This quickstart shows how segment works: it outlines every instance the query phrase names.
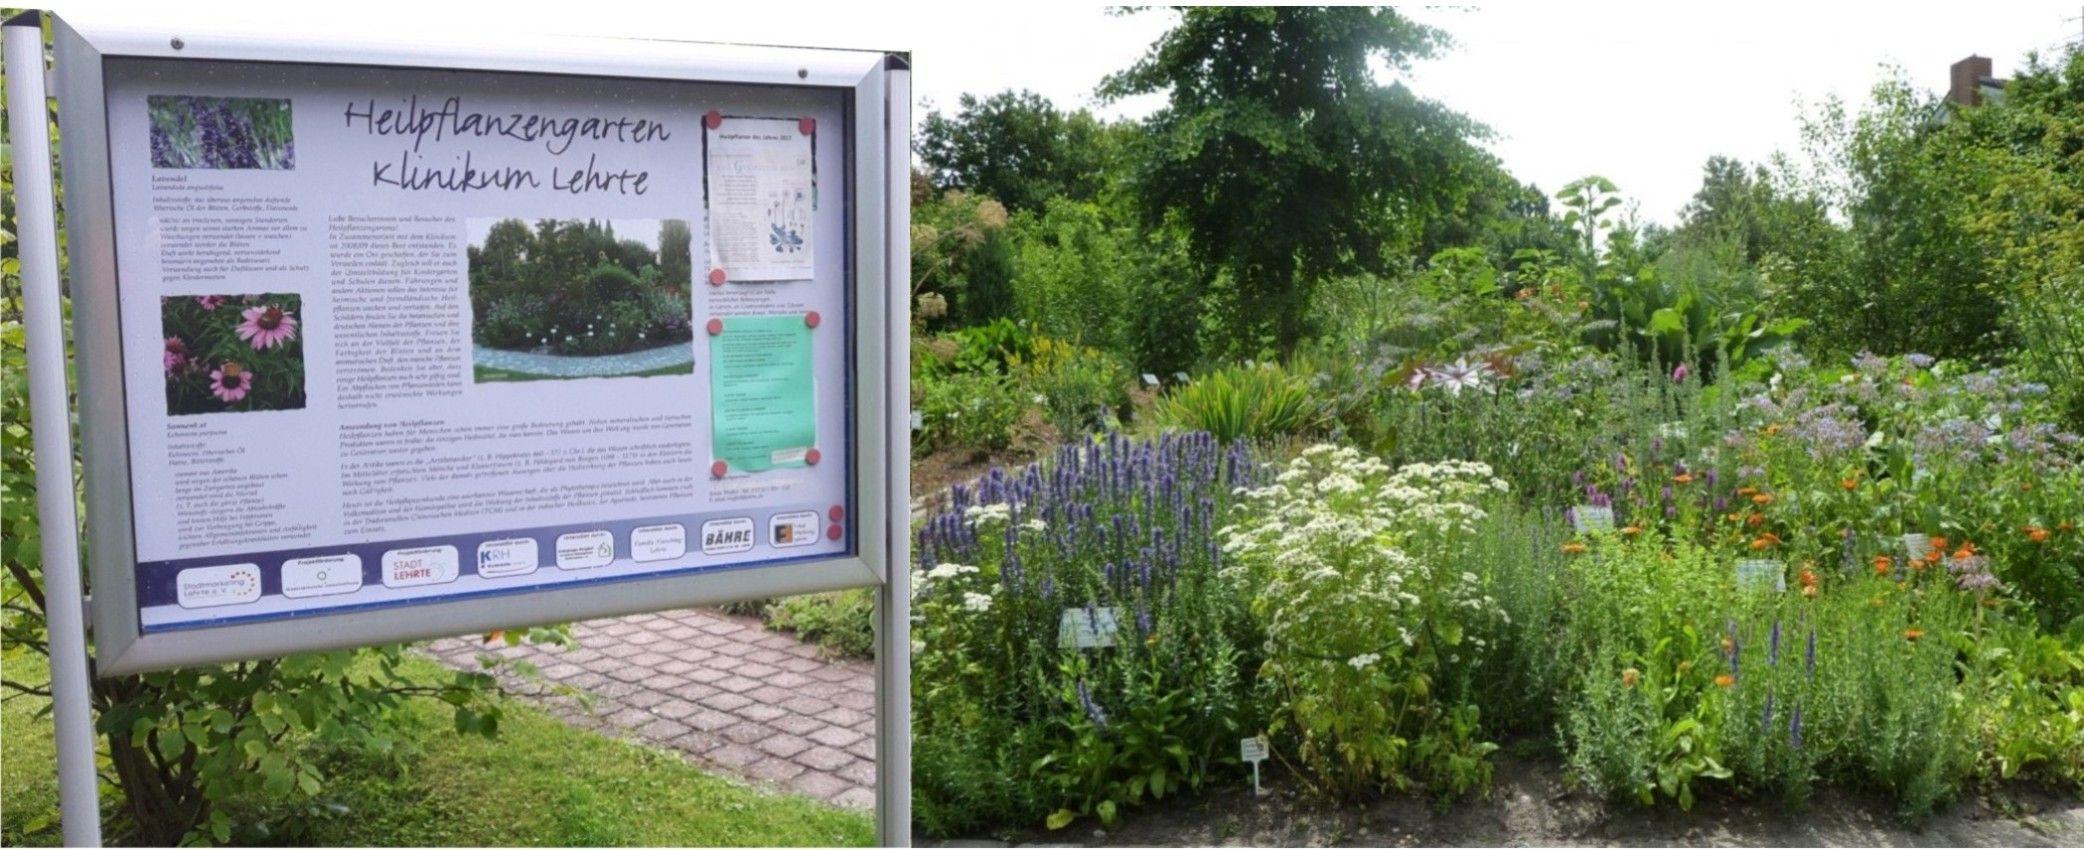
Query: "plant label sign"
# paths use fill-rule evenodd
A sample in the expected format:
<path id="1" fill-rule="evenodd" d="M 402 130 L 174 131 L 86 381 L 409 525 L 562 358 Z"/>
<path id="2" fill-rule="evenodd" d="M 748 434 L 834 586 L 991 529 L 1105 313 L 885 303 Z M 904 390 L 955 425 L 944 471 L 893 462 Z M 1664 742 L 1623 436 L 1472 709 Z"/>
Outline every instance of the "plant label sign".
<path id="1" fill-rule="evenodd" d="M 1611 530 L 1616 527 L 1614 510 L 1609 506 L 1578 505 L 1572 509 L 1572 519 L 1574 530 L 1580 533 Z"/>
<path id="2" fill-rule="evenodd" d="M 1253 771 L 1253 782 L 1255 795 L 1261 795 L 1265 793 L 1260 780 L 1260 763 L 1269 756 L 1268 742 L 1264 736 L 1254 736 L 1240 739 L 1240 759 L 1251 764 Z"/>
<path id="3" fill-rule="evenodd" d="M 618 42 L 574 58 L 385 51 L 358 65 L 355 46 L 300 55 L 256 39 L 173 53 L 166 40 L 98 42 L 67 30 L 60 49 L 61 106 L 66 133 L 66 162 L 106 164 L 70 202 L 99 661 L 104 674 L 655 610 L 715 599 L 879 585 L 887 574 L 893 444 L 908 433 L 909 402 L 882 364 L 906 310 L 886 249 L 906 228 L 890 222 L 892 106 L 878 80 L 893 68 L 883 53 L 766 49 L 718 52 L 681 43 Z"/>
<path id="4" fill-rule="evenodd" d="M 1115 646 L 1119 626 L 1118 609 L 1113 607 L 1076 607 L 1065 609 L 1060 620 L 1059 647 L 1083 650 Z"/>
<path id="5" fill-rule="evenodd" d="M 1931 539 L 1924 534 L 1912 533 L 1906 533 L 1901 536 L 1901 540 L 1904 546 L 1909 560 L 1914 562 L 1928 557 L 1931 551 Z"/>
<path id="6" fill-rule="evenodd" d="M 1762 559 L 1745 559 L 1737 562 L 1735 566 L 1737 585 L 1740 590 L 1748 590 L 1762 588 L 1770 588 L 1778 592 L 1784 592 L 1786 588 L 1784 564 L 1778 560 Z"/>

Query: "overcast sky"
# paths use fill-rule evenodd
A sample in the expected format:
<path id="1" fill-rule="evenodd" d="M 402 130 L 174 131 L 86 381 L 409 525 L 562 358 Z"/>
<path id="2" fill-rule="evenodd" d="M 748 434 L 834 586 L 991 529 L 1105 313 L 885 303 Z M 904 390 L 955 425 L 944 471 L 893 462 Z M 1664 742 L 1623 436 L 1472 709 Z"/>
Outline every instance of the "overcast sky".
<path id="1" fill-rule="evenodd" d="M 1417 93 L 1443 102 L 1494 128 L 1493 149 L 1514 174 L 1551 192 L 1583 174 L 1603 173 L 1638 201 L 1645 219 L 1669 222 L 1698 186 L 1700 166 L 1713 153 L 1755 160 L 1798 146 L 1798 105 L 1836 95 L 1856 101 L 1894 65 L 1923 89 L 1944 90 L 1950 63 L 1974 52 L 1993 58 L 1998 76 L 2008 76 L 2032 50 L 2047 52 L 2084 34 L 2084 1 L 1811 3 L 1543 3 L 1400 7 L 1413 17 L 1447 30 L 1458 43 L 1446 56 L 1416 65 L 1405 80 Z M 1102 76 L 1129 65 L 1173 20 L 1165 11 L 1116 16 L 1102 6 L 950 4 L 661 3 L 654 0 L 590 0 L 581 4 L 527 0 L 484 5 L 370 0 L 333 4 L 215 0 L 205 3 L 57 1 L 54 8 L 119 12 L 125 19 L 191 28 L 216 23 L 336 32 L 396 30 L 467 37 L 474 32 L 568 33 L 904 50 L 914 54 L 915 91 L 921 105 L 952 108 L 961 93 L 1028 87 L 1067 107 L 1090 106 L 1108 116 L 1143 114 L 1156 99 L 1100 106 L 1091 95 Z"/>

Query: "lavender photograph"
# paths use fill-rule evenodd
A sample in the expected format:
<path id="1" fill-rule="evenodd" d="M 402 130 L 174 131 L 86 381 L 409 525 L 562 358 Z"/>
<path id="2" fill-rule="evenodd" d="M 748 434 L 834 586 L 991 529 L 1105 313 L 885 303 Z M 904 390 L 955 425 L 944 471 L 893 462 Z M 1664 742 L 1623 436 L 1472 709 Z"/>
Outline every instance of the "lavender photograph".
<path id="1" fill-rule="evenodd" d="M 153 167 L 175 169 L 237 169 L 294 170 L 295 164 L 291 103 L 288 99 L 168 95 L 157 95 L 147 98 L 151 124 L 151 152 Z"/>

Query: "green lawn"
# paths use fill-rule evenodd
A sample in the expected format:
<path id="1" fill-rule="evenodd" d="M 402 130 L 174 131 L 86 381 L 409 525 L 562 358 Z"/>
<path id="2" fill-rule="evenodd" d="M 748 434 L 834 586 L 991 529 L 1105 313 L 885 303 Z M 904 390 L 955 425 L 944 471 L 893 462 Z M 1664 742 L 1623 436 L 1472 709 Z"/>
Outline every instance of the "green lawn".
<path id="1" fill-rule="evenodd" d="M 299 833 L 244 836 L 250 842 L 326 845 L 872 845 L 872 821 L 866 816 L 806 799 L 769 793 L 697 770 L 673 754 L 633 745 L 572 728 L 527 703 L 511 702 L 496 740 L 459 736 L 451 730 L 447 713 L 432 705 L 420 705 L 405 724 L 418 750 L 400 770 L 352 759 L 341 760 L 324 796 L 327 811 L 315 817 L 286 819 L 302 824 Z M 0 846 L 47 846 L 59 843 L 50 723 L 35 698 L 16 698 L 0 709 Z M 40 682 L 46 677 L 40 658 L 8 660 L 5 675 L 13 681 Z M 409 669 L 436 676 L 434 663 L 414 657 Z M 239 801 L 238 808 L 266 806 L 265 801 Z M 117 807 L 104 793 L 104 809 L 113 815 Z"/>

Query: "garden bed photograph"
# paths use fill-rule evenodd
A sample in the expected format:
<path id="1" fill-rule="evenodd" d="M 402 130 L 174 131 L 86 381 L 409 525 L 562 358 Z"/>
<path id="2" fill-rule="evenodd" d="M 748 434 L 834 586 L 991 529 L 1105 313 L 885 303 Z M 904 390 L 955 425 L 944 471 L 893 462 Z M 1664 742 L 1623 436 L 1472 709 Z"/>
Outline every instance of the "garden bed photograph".
<path id="1" fill-rule="evenodd" d="M 693 369 L 691 232 L 685 220 L 582 220 L 470 219 L 468 261 L 473 324 L 475 381 L 482 382 L 692 374 Z"/>

